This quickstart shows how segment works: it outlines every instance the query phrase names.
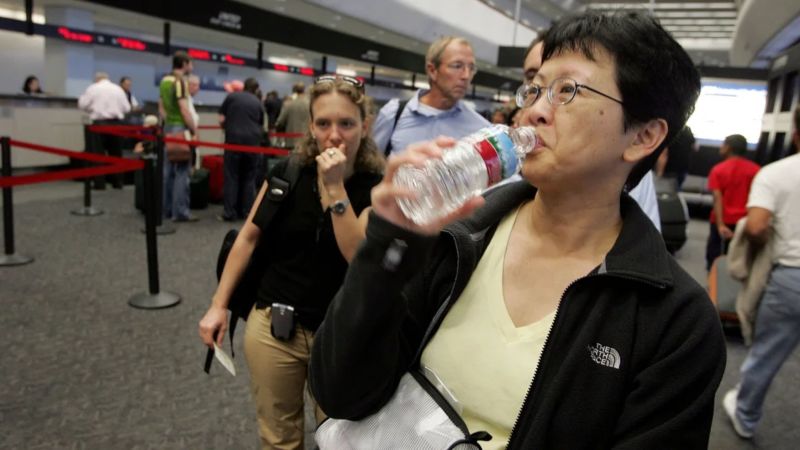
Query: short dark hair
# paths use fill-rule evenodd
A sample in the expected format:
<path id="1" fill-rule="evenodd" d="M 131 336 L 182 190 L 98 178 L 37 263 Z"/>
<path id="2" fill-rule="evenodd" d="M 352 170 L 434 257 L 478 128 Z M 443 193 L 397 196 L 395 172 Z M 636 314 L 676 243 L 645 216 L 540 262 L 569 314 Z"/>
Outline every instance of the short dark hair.
<path id="1" fill-rule="evenodd" d="M 746 154 L 747 148 L 747 143 L 746 138 L 740 134 L 728 135 L 723 142 L 723 144 L 731 148 L 732 154 L 739 156 Z"/>
<path id="2" fill-rule="evenodd" d="M 640 12 L 623 12 L 607 15 L 597 12 L 590 12 L 566 18 L 556 23 L 544 37 L 543 61 L 562 53 L 579 52 L 594 62 L 598 50 L 608 52 L 614 61 L 616 82 L 621 93 L 624 115 L 624 130 L 657 118 L 664 119 L 669 126 L 666 137 L 653 153 L 641 161 L 634 167 L 625 183 L 626 189 L 631 190 L 653 166 L 662 151 L 684 126 L 693 109 L 700 90 L 700 76 L 688 54 L 654 17 Z"/>
<path id="3" fill-rule="evenodd" d="M 255 93 L 259 89 L 259 85 L 258 81 L 254 78 L 250 77 L 245 80 L 243 90 L 248 92 Z"/>
<path id="4" fill-rule="evenodd" d="M 119 84 L 121 85 L 126 81 L 128 81 L 132 79 L 128 76 L 122 76 L 120 79 Z"/>
<path id="5" fill-rule="evenodd" d="M 176 51 L 173 56 L 172 65 L 173 69 L 181 69 L 188 63 L 192 61 L 192 59 L 187 52 L 183 51 Z"/>
<path id="6" fill-rule="evenodd" d="M 33 75 L 29 75 L 25 80 L 23 84 L 23 93 L 24 91 L 27 95 L 28 94 L 32 93 L 32 91 L 30 87 L 30 85 L 34 80 L 38 81 L 37 77 Z M 42 93 L 41 86 L 37 91 L 33 92 L 34 93 Z"/>

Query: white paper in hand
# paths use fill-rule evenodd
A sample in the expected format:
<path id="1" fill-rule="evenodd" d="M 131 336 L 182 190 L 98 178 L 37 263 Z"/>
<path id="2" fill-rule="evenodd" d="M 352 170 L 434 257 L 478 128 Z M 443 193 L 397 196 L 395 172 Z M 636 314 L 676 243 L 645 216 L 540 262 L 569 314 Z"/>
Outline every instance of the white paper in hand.
<path id="1" fill-rule="evenodd" d="M 236 376 L 236 371 L 235 366 L 231 357 L 226 353 L 214 342 L 214 356 L 220 363 L 224 368 L 234 376 Z"/>

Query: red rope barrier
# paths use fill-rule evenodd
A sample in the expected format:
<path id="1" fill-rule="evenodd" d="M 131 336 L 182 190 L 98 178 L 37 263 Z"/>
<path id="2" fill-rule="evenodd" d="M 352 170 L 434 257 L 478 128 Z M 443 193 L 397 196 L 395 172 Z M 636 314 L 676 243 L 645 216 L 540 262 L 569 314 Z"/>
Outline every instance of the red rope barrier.
<path id="1" fill-rule="evenodd" d="M 154 141 L 156 138 L 153 134 L 147 133 L 142 133 L 142 131 L 150 131 L 151 129 L 147 127 L 131 126 L 101 125 L 92 125 L 87 128 L 90 132 L 98 134 L 109 134 L 120 137 L 133 138 L 133 139 Z"/>
<path id="2" fill-rule="evenodd" d="M 151 128 L 139 125 L 89 125 L 88 129 L 93 132 L 109 134 L 113 134 L 120 131 L 143 131 Z M 267 134 L 271 137 L 280 138 L 301 138 L 306 135 L 303 133 L 275 132 L 271 132 Z M 218 125 L 201 125 L 196 128 L 199 130 L 222 130 L 222 127 Z"/>
<path id="3" fill-rule="evenodd" d="M 304 137 L 304 133 L 275 132 L 274 132 L 268 133 L 269 137 L 274 138 L 300 138 Z M 198 130 L 222 130 L 223 128 L 218 125 L 202 125 L 197 127 Z"/>
<path id="4" fill-rule="evenodd" d="M 146 130 L 149 128 L 142 125 L 89 125 L 88 127 L 90 131 L 103 130 L 136 130 L 141 131 Z"/>
<path id="5" fill-rule="evenodd" d="M 0 176 L 0 188 L 69 179 L 89 177 L 125 172 L 142 169 L 145 165 L 142 161 L 67 150 L 26 142 L 14 140 L 9 140 L 11 146 L 29 149 L 87 161 L 110 164 L 103 166 L 90 168 L 72 169 L 43 173 L 5 177 Z"/>
<path id="6" fill-rule="evenodd" d="M 66 170 L 44 173 L 6 177 L 0 177 L 0 188 L 12 186 L 78 178 L 92 177 L 109 174 L 138 170 L 144 167 L 143 161 L 126 159 L 91 153 L 72 151 L 23 141 L 9 140 L 12 146 L 98 163 L 109 164 L 106 166 Z M 288 155 L 289 151 L 281 148 L 252 146 L 233 144 L 224 144 L 195 140 L 187 140 L 167 137 L 163 139 L 165 143 L 184 144 L 197 147 L 208 147 L 241 152 L 282 156 Z M 136 125 L 90 125 L 89 131 L 100 134 L 111 134 L 117 136 L 152 141 L 157 139 L 155 135 L 142 133 L 150 128 Z M 272 133 L 273 137 L 302 137 L 303 133 Z"/>
<path id="7" fill-rule="evenodd" d="M 139 161 L 131 161 L 136 165 L 130 166 L 114 165 L 101 167 L 65 170 L 60 171 L 26 175 L 21 175 L 9 177 L 4 177 L 0 176 L 0 188 L 38 183 L 99 176 L 109 174 L 125 172 L 143 168 L 143 162 Z"/>
<path id="8" fill-rule="evenodd" d="M 211 142 L 193 140 L 189 140 L 165 137 L 163 142 L 168 143 L 187 144 L 191 146 L 219 148 L 225 150 L 230 150 L 234 151 L 252 153 L 273 155 L 280 156 L 285 156 L 289 154 L 289 150 L 271 147 L 263 147 L 234 144 L 223 144 Z"/>
<path id="9" fill-rule="evenodd" d="M 127 159 L 91 153 L 68 150 L 51 147 L 38 144 L 11 139 L 9 142 L 12 146 L 30 149 L 47 153 L 94 162 L 114 164 L 124 164 L 129 162 L 132 160 Z"/>
<path id="10" fill-rule="evenodd" d="M 289 150 L 272 147 L 267 147 L 251 146 L 235 144 L 224 144 L 213 142 L 194 140 L 189 140 L 166 137 L 162 140 L 166 143 L 184 144 L 197 147 L 202 147 L 219 148 L 225 150 L 280 156 L 285 156 L 289 154 Z M 90 126 L 88 130 L 101 134 L 110 134 L 121 137 L 126 137 L 150 141 L 157 140 L 155 136 L 149 134 L 133 133 L 124 130 L 129 126 L 121 126 L 109 125 L 107 126 Z M 142 129 L 148 129 L 143 126 Z"/>

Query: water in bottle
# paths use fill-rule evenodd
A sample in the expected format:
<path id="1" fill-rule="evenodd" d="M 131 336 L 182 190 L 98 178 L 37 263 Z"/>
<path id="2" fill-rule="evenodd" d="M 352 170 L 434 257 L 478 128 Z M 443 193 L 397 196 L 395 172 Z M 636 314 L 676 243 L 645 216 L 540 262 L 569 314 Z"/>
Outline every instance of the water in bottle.
<path id="1" fill-rule="evenodd" d="M 493 125 L 470 135 L 458 141 L 455 146 L 444 150 L 441 159 L 432 159 L 427 161 L 424 167 L 418 168 L 408 165 L 399 168 L 394 178 L 394 184 L 410 189 L 418 195 L 414 199 L 399 198 L 398 204 L 405 215 L 416 224 L 423 225 L 429 223 L 450 213 L 487 188 L 517 173 L 520 169 L 522 158 L 535 147 L 536 141 L 535 131 L 533 127 L 510 128 L 504 125 Z"/>

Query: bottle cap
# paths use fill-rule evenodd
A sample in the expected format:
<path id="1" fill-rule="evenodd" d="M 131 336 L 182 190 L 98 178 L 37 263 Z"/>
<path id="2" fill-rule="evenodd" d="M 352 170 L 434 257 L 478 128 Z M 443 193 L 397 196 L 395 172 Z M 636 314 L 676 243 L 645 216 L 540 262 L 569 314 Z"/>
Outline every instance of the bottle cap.
<path id="1" fill-rule="evenodd" d="M 528 126 L 523 126 L 515 129 L 511 129 L 509 132 L 510 137 L 514 144 L 514 149 L 518 156 L 522 158 L 534 149 L 537 141 L 536 134 L 534 127 Z"/>

